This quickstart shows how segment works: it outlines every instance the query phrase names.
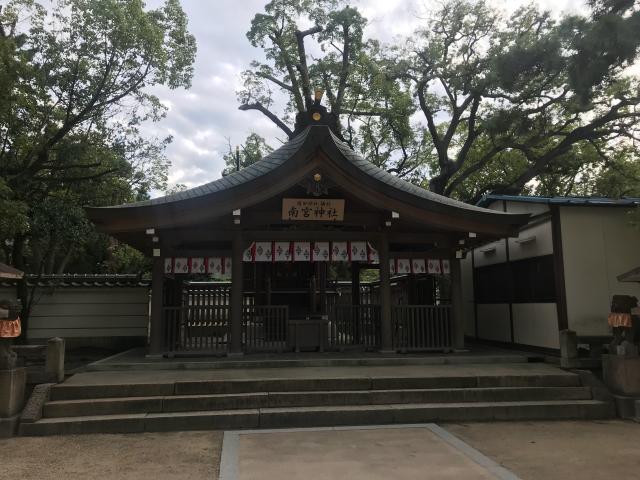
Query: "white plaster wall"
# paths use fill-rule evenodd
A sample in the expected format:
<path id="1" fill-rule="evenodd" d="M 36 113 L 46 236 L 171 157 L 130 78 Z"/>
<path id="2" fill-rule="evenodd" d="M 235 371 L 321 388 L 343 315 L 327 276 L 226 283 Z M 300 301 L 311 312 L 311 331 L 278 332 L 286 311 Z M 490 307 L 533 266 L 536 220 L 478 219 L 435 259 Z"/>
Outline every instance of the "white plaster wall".
<path id="1" fill-rule="evenodd" d="M 514 339 L 515 343 L 530 345 L 555 349 L 559 349 L 559 336 L 557 311 L 557 307 L 556 303 L 524 303 L 522 304 L 513 304 L 512 307 L 514 330 Z"/>
<path id="2" fill-rule="evenodd" d="M 474 300 L 473 270 L 472 265 L 472 259 L 471 255 L 467 255 L 466 258 L 460 261 L 461 268 L 461 272 L 463 311 L 465 331 L 465 335 L 470 336 L 475 336 L 475 323 Z"/>
<path id="3" fill-rule="evenodd" d="M 478 318 L 478 337 L 481 339 L 507 342 L 511 342 L 510 331 L 509 304 L 478 304 L 477 308 Z"/>
<path id="4" fill-rule="evenodd" d="M 625 294 L 634 295 L 640 299 L 640 284 L 618 282 L 616 276 L 640 265 L 640 231 L 629 224 L 627 209 L 610 207 L 561 207 L 560 212 L 568 318 L 568 327 L 581 335 L 601 335 L 610 333 L 606 320 L 610 307 L 611 296 L 615 294 Z"/>
<path id="5" fill-rule="evenodd" d="M 533 215 L 541 214 L 549 211 L 549 205 L 544 203 L 540 203 L 520 202 L 506 201 L 506 211 L 510 213 L 529 213 Z"/>
<path id="6" fill-rule="evenodd" d="M 509 253 L 511 261 L 541 256 L 549 255 L 553 253 L 553 245 L 551 219 L 550 218 L 541 223 L 529 227 L 521 231 L 517 238 L 509 238 Z M 519 240 L 531 238 L 535 236 L 535 240 L 525 243 L 518 243 Z"/>
<path id="7" fill-rule="evenodd" d="M 475 257 L 475 268 L 490 265 L 506 262 L 506 239 L 502 239 L 478 248 L 474 249 L 473 253 Z M 495 251 L 491 252 L 482 252 L 491 249 L 495 246 Z"/>

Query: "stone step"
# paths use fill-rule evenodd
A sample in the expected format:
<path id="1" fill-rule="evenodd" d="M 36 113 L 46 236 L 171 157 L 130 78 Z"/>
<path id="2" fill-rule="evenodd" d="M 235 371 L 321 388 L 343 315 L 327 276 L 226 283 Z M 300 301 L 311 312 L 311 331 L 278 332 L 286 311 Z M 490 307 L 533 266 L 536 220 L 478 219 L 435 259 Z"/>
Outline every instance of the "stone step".
<path id="1" fill-rule="evenodd" d="M 373 405 L 419 403 L 443 403 L 525 401 L 558 400 L 588 400 L 592 398 L 590 387 L 501 387 L 495 388 L 425 389 L 395 390 L 310 391 L 274 392 L 255 392 L 236 394 L 179 395 L 169 396 L 107 398 L 95 399 L 67 400 L 50 401 L 45 404 L 43 413 L 45 418 L 97 415 L 228 410 L 285 407 L 357 405 Z"/>
<path id="2" fill-rule="evenodd" d="M 33 423 L 23 423 L 19 426 L 21 435 L 44 435 L 98 433 L 131 433 L 136 432 L 233 429 L 282 428 L 325 426 L 436 422 L 459 421 L 564 419 L 596 419 L 613 417 L 612 404 L 593 400 L 574 400 L 568 401 L 500 402 L 410 404 L 304 407 L 247 409 L 241 410 L 159 413 L 140 413 L 136 414 L 75 417 L 45 418 Z"/>
<path id="3" fill-rule="evenodd" d="M 308 356 L 303 358 L 284 358 L 287 354 L 252 354 L 243 359 L 215 358 L 217 359 L 195 358 L 146 359 L 143 352 L 137 355 L 125 352 L 90 364 L 84 367 L 84 371 L 134 371 L 179 370 L 230 369 L 329 367 L 366 366 L 446 365 L 487 364 L 509 364 L 535 362 L 544 362 L 544 356 L 530 353 L 470 355 L 466 354 L 422 355 L 382 356 L 378 354 L 361 354 L 354 356 L 327 353 L 317 356 Z M 294 357 L 298 355 L 289 354 Z"/>
<path id="4" fill-rule="evenodd" d="M 424 389 L 439 388 L 443 389 L 464 388 L 519 387 L 561 387 L 580 386 L 580 380 L 577 375 L 568 373 L 540 374 L 467 376 L 395 376 L 391 377 L 379 376 L 372 377 L 366 376 L 318 378 L 225 379 L 215 380 L 181 381 L 158 383 L 127 383 L 119 384 L 77 385 L 65 383 L 54 386 L 51 391 L 51 400 L 59 400 L 184 395 L 226 394 L 260 392 L 323 391 L 413 389 Z"/>

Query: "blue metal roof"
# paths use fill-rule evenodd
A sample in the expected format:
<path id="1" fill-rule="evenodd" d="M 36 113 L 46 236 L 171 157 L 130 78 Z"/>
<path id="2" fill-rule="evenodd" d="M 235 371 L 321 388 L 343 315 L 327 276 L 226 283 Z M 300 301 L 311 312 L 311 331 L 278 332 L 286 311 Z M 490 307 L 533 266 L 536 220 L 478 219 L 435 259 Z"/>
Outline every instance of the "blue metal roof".
<path id="1" fill-rule="evenodd" d="M 486 207 L 495 201 L 508 201 L 543 204 L 551 204 L 569 206 L 640 206 L 640 198 L 636 197 L 622 197 L 617 199 L 605 197 L 553 197 L 531 196 L 488 194 L 482 197 L 477 203 L 477 206 Z"/>

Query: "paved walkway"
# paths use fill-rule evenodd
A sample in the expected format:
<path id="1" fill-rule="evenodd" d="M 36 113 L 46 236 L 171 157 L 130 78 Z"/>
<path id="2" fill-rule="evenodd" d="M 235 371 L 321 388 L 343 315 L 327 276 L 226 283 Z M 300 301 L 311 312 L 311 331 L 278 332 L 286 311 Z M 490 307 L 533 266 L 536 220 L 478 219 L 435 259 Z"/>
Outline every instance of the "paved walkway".
<path id="1" fill-rule="evenodd" d="M 148 370 L 89 372 L 75 374 L 64 382 L 68 385 L 84 385 L 161 383 L 171 383 L 179 381 L 293 379 L 342 378 L 400 378 L 423 377 L 460 377 L 528 375 L 572 375 L 554 366 L 540 363 L 515 363 L 513 364 L 475 364 L 453 365 L 416 365 L 392 366 L 325 367 L 262 368 L 244 369 L 182 370 Z"/>
<path id="2" fill-rule="evenodd" d="M 353 480 L 412 480 L 416 479 L 433 480 L 451 480 L 455 479 L 478 480 L 517 480 L 516 476 L 433 423 L 421 426 L 365 427 L 351 427 L 282 431 L 226 432 L 223 445 L 220 480 L 278 480 L 284 478 L 314 480 L 346 479 Z"/>
<path id="3" fill-rule="evenodd" d="M 217 480 L 222 432 L 184 432 L 116 435 L 94 435 L 51 437 L 26 437 L 0 440 L 0 478 L 27 480 L 136 480 L 150 478 L 157 480 Z M 552 422 L 504 422 L 442 425 L 445 429 L 472 447 L 524 480 L 564 480 L 568 479 L 595 480 L 611 478 L 636 479 L 640 470 L 640 423 L 619 421 L 556 421 Z M 351 455 L 329 450 L 333 457 L 326 457 L 326 463 L 317 457 L 313 460 L 315 468 L 324 463 L 333 468 L 329 461 L 354 466 L 369 448 L 377 451 L 381 459 L 371 458 L 370 472 L 393 468 L 393 474 L 385 478 L 394 479 L 396 470 L 415 468 L 419 473 L 413 478 L 421 480 L 437 478 L 450 472 L 462 472 L 464 467 L 478 475 L 486 475 L 476 465 L 443 444 L 429 444 L 434 448 L 428 451 L 422 443 L 432 441 L 427 433 L 413 430 L 412 435 L 423 435 L 407 443 L 398 432 L 388 436 L 385 442 L 383 432 L 373 441 L 362 444 L 363 436 L 338 432 Z M 301 436 L 289 437 L 291 447 L 303 451 L 316 444 L 327 443 L 327 432 L 301 440 Z M 387 444 L 404 457 L 391 459 L 385 450 Z M 268 435 L 255 440 L 262 444 L 261 448 L 279 448 L 268 444 Z M 344 474 L 329 478 L 336 480 L 357 478 Z M 283 458 L 271 458 L 272 464 L 282 463 Z M 292 480 L 312 478 L 285 475 Z M 461 475 L 448 478 L 485 478 Z M 283 435 L 279 434 L 275 438 L 280 442 Z M 249 467 L 250 455 L 245 461 Z"/>

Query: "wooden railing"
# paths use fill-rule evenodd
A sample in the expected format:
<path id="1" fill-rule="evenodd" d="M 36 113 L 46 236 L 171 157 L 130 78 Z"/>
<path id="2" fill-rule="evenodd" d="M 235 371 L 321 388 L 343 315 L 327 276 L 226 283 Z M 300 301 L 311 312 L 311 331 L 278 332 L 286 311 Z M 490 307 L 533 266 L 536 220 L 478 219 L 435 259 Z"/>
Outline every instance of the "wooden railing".
<path id="1" fill-rule="evenodd" d="M 226 353 L 229 335 L 229 317 L 230 309 L 228 305 L 192 305 L 188 306 L 169 306 L 163 308 L 163 315 L 166 339 L 166 349 L 168 353 L 174 353 L 192 351 L 204 352 L 216 354 Z"/>
<path id="2" fill-rule="evenodd" d="M 451 350 L 453 346 L 453 333 L 451 311 L 451 305 L 399 305 L 392 307 L 392 321 L 393 343 L 394 349 L 402 351 L 425 351 L 429 350 L 446 351 Z"/>
<path id="3" fill-rule="evenodd" d="M 269 306 L 253 305 L 245 305 L 243 312 L 243 340 L 244 350 L 248 352 L 281 352 L 287 349 L 288 345 L 288 306 L 284 305 L 273 305 Z"/>
<path id="4" fill-rule="evenodd" d="M 185 305 L 208 306 L 217 305 L 229 305 L 230 299 L 231 286 L 229 283 L 207 282 L 190 282 L 184 285 L 182 292 L 182 303 Z"/>
<path id="5" fill-rule="evenodd" d="M 381 310 L 379 305 L 345 305 L 335 304 L 329 312 L 329 348 L 341 350 L 351 347 L 369 349 L 375 349 L 379 348 L 381 342 L 380 329 L 380 314 Z"/>

